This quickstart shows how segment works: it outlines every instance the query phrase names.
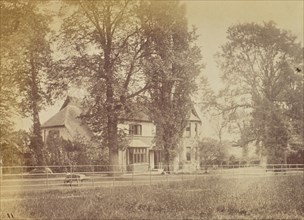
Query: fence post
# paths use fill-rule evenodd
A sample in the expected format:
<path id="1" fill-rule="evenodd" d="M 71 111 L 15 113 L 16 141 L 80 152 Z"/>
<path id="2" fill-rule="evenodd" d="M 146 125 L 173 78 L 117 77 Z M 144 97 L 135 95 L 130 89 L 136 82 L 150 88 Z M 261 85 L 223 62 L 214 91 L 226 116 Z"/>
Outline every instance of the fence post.
<path id="1" fill-rule="evenodd" d="M 93 188 L 95 186 L 94 182 L 95 174 L 95 166 L 93 164 L 93 171 L 92 182 Z"/>
<path id="2" fill-rule="evenodd" d="M 113 178 L 113 186 L 114 188 L 115 180 L 115 174 L 116 176 L 115 171 L 116 170 L 115 165 L 112 165 L 113 169 L 112 170 L 113 174 L 112 172 Z"/>
<path id="3" fill-rule="evenodd" d="M 182 168 L 182 182 L 183 184 L 183 180 L 184 168 Z"/>
<path id="4" fill-rule="evenodd" d="M 48 177 L 48 169 L 47 172 L 47 188 L 49 188 Z"/>
<path id="5" fill-rule="evenodd" d="M 151 174 L 151 169 L 149 170 L 150 178 L 150 187 L 152 184 L 152 182 L 151 177 L 152 179 Z"/>
<path id="6" fill-rule="evenodd" d="M 2 159 L 0 156 L 0 218 L 2 218 L 2 198 L 1 200 L 2 196 L 2 171 L 3 173 L 2 168 Z"/>
<path id="7" fill-rule="evenodd" d="M 70 169 L 71 173 L 70 171 L 71 179 L 70 185 L 72 188 L 73 184 L 73 164 L 71 164 L 71 168 Z"/>
<path id="8" fill-rule="evenodd" d="M 134 170 L 133 169 L 131 170 L 132 176 L 132 185 L 134 185 Z"/>
<path id="9" fill-rule="evenodd" d="M 167 184 L 169 184 L 169 175 L 165 175 L 167 176 Z"/>

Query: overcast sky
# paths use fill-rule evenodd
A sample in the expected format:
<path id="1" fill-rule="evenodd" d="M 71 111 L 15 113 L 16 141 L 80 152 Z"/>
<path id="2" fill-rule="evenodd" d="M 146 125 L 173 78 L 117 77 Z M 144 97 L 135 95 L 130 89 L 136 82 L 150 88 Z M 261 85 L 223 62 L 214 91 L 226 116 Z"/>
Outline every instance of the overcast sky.
<path id="1" fill-rule="evenodd" d="M 240 23 L 249 22 L 263 23 L 272 20 L 277 24 L 279 28 L 289 30 L 299 38 L 303 46 L 303 1 L 291 1 L 287 0 L 285 1 L 184 1 L 187 6 L 187 13 L 189 25 L 196 25 L 199 36 L 199 39 L 197 43 L 201 48 L 204 59 L 204 63 L 206 63 L 206 67 L 202 72 L 207 75 L 211 85 L 215 88 L 217 88 L 219 83 L 219 71 L 216 66 L 213 56 L 219 50 L 219 46 L 225 44 L 226 32 L 229 26 Z"/>
<path id="2" fill-rule="evenodd" d="M 290 31 L 297 36 L 299 41 L 303 44 L 304 39 L 303 34 L 304 29 L 303 0 L 297 1 L 285 0 L 277 1 L 250 1 L 246 0 L 232 1 L 203 1 L 196 0 L 198 1 L 183 1 L 187 7 L 187 14 L 189 25 L 194 25 L 197 29 L 197 33 L 199 36 L 197 43 L 200 46 L 203 57 L 203 61 L 206 66 L 202 71 L 202 74 L 206 75 L 212 88 L 217 91 L 221 86 L 220 75 L 220 71 L 217 67 L 214 57 L 215 53 L 219 51 L 219 47 L 226 43 L 226 32 L 229 26 L 241 23 L 252 22 L 263 24 L 263 22 L 274 21 L 278 27 Z M 201 113 L 201 117 L 203 121 L 202 132 L 205 136 L 217 136 L 214 127 L 215 125 L 211 123 Z M 223 138 L 231 139 L 227 133 Z"/>
<path id="3" fill-rule="evenodd" d="M 229 26 L 240 23 L 249 22 L 263 23 L 272 20 L 277 24 L 279 28 L 289 30 L 298 37 L 303 46 L 303 33 L 304 27 L 303 22 L 304 18 L 303 13 L 303 1 L 293 1 L 289 0 L 283 1 L 244 1 L 210 1 L 183 1 L 187 7 L 187 14 L 189 25 L 195 25 L 197 29 L 197 33 L 199 37 L 197 44 L 201 49 L 203 57 L 203 61 L 206 66 L 202 73 L 207 76 L 211 86 L 216 90 L 220 87 L 220 82 L 219 78 L 220 72 L 217 67 L 213 56 L 226 41 L 226 31 Z M 40 113 L 42 123 L 48 119 L 58 111 L 63 101 L 55 103 L 57 104 Z M 18 128 L 28 128 L 32 123 L 28 120 L 23 120 L 18 123 Z"/>

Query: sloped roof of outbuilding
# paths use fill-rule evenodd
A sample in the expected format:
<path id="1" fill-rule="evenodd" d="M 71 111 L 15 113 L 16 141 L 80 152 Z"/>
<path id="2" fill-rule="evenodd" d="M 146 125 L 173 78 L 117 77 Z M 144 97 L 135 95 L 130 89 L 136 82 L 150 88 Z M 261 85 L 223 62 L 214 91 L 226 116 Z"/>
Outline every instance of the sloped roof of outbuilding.
<path id="1" fill-rule="evenodd" d="M 93 135 L 86 124 L 83 123 L 79 116 L 81 115 L 82 111 L 82 110 L 79 106 L 75 101 L 75 99 L 68 97 L 62 106 L 59 112 L 58 112 L 52 117 L 44 123 L 41 125 L 42 129 L 44 128 L 65 127 L 72 136 L 75 137 L 78 135 L 83 136 L 90 139 Z"/>
<path id="2" fill-rule="evenodd" d="M 66 117 L 68 109 L 69 108 L 65 108 L 61 110 L 57 113 L 44 123 L 40 126 L 43 128 L 50 127 L 56 127 L 63 126 L 65 125 Z"/>

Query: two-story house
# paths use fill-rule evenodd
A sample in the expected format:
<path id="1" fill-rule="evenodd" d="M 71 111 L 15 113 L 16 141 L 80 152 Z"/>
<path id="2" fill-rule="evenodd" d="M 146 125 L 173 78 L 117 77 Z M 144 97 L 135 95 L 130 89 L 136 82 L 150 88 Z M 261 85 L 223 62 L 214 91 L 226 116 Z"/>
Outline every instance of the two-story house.
<path id="1" fill-rule="evenodd" d="M 128 147 L 124 150 L 119 151 L 119 164 L 122 170 L 143 171 L 147 171 L 151 169 L 163 169 L 163 158 L 162 151 L 155 146 L 154 140 L 156 133 L 156 128 L 152 121 L 146 113 L 142 112 L 138 112 L 132 119 L 124 119 L 122 123 L 119 124 L 119 129 L 121 129 L 127 133 L 128 143 Z M 42 135 L 45 142 L 47 135 L 55 133 L 59 136 L 65 139 L 73 140 L 73 136 L 80 134 L 90 140 L 93 135 L 89 128 L 77 117 L 82 113 L 76 98 L 68 97 L 61 108 L 59 112 L 52 117 L 42 125 Z M 176 171 L 181 170 L 185 172 L 194 170 L 199 164 L 199 160 L 196 145 L 196 141 L 200 132 L 201 122 L 194 108 L 193 109 L 187 126 L 185 130 L 184 135 L 178 148 L 178 153 L 173 164 L 173 169 Z"/>

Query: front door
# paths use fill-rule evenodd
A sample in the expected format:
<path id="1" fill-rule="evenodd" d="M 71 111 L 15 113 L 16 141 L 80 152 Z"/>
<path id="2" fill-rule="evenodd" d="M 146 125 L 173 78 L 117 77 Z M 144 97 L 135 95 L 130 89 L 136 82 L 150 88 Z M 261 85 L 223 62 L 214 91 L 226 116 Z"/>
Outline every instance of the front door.
<path id="1" fill-rule="evenodd" d="M 154 153 L 154 168 L 157 169 L 162 169 L 162 154 L 160 150 L 155 150 Z"/>

